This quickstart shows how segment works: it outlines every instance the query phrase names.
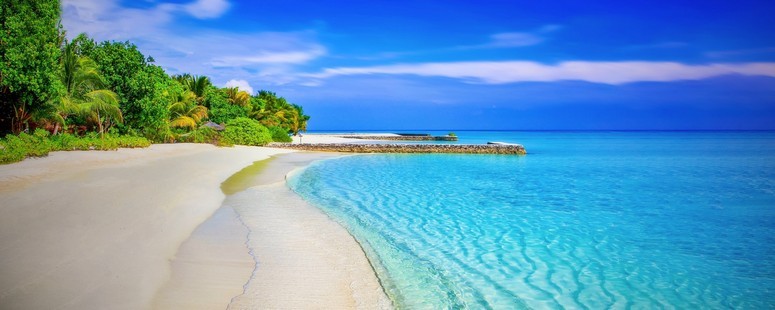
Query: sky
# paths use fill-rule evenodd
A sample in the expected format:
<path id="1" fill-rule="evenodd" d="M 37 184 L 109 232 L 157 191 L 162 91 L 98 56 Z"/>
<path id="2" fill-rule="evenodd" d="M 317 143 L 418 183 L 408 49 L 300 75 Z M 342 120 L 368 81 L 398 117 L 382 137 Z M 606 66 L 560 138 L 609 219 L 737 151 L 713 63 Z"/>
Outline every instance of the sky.
<path id="1" fill-rule="evenodd" d="M 236 86 L 251 93 L 268 89 L 305 108 L 311 130 L 775 130 L 775 1 L 681 1 L 564 1 L 438 0 L 408 1 L 186 0 L 174 1 L 62 0 L 62 23 L 71 38 L 82 32 L 97 40 L 130 41 L 170 74 L 208 75 L 217 86 Z"/>

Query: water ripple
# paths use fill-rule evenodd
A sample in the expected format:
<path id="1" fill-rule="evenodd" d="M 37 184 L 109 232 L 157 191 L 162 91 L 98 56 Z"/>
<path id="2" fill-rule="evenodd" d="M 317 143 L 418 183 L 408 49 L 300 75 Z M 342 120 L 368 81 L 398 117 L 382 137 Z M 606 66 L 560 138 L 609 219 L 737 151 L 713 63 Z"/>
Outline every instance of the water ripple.
<path id="1" fill-rule="evenodd" d="M 701 143 L 716 143 L 711 139 L 693 140 L 681 135 L 663 141 L 647 135 L 634 134 L 625 138 L 603 135 L 583 140 L 584 151 L 575 152 L 567 143 L 555 148 L 545 146 L 540 156 L 394 155 L 355 156 L 314 164 L 289 182 L 289 186 L 346 226 L 364 246 L 387 290 L 398 306 L 413 309 L 466 308 L 485 309 L 540 308 L 592 309 L 667 308 L 775 308 L 772 293 L 775 289 L 775 195 L 775 134 L 735 143 L 734 151 L 710 154 L 691 151 L 708 149 Z M 645 138 L 649 145 L 644 144 L 630 136 Z M 567 136 L 550 142 L 563 144 Z M 551 152 L 562 150 L 561 156 Z"/>

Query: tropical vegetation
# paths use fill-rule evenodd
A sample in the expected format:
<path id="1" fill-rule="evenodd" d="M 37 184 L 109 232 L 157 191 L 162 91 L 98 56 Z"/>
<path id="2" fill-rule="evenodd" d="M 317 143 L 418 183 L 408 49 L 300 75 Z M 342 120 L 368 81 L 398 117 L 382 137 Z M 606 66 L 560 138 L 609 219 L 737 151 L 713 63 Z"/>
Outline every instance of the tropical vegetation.
<path id="1" fill-rule="evenodd" d="M 169 75 L 149 56 L 143 55 L 132 42 L 98 42 L 81 33 L 70 40 L 60 24 L 61 2 L 54 0 L 0 1 L 0 113 L 0 147 L 0 162 L 5 163 L 21 160 L 27 156 L 43 156 L 53 150 L 94 149 L 112 149 L 116 147 L 145 146 L 151 143 L 188 142 L 200 143 L 262 145 L 272 141 L 290 142 L 290 136 L 306 130 L 309 118 L 301 107 L 270 91 L 262 90 L 252 94 L 238 88 L 218 87 L 207 76 L 187 74 Z"/>

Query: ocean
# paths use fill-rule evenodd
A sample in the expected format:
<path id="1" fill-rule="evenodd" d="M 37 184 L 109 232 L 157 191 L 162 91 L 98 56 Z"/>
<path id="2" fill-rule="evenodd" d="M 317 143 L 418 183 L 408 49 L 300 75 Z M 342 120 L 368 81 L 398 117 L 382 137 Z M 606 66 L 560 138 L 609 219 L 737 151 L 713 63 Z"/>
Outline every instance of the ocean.
<path id="1" fill-rule="evenodd" d="M 317 162 L 289 178 L 289 187 L 347 228 L 362 245 L 388 295 L 399 308 L 418 309 L 469 308 L 521 309 L 538 308 L 600 309 L 605 308 L 698 308 L 775 309 L 775 132 L 488 132 L 456 131 L 461 143 L 508 142 L 525 144 L 527 156 L 491 155 L 405 155 L 385 154 L 348 156 Z"/>

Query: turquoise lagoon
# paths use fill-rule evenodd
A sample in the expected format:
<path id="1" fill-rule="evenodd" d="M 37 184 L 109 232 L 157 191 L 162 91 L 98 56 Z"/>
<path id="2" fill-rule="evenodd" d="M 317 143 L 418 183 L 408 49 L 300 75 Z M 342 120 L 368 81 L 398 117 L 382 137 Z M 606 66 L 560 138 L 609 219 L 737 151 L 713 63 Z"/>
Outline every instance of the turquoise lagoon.
<path id="1" fill-rule="evenodd" d="M 473 155 L 359 155 L 318 162 L 290 178 L 288 184 L 292 189 L 346 227 L 362 245 L 387 292 L 399 308 L 420 309 L 464 308 L 565 308 L 569 309 L 638 308 L 715 308 L 758 309 L 775 308 L 775 132 L 458 132 L 462 144 L 495 141 L 523 143 L 529 152 L 528 156 Z"/>

